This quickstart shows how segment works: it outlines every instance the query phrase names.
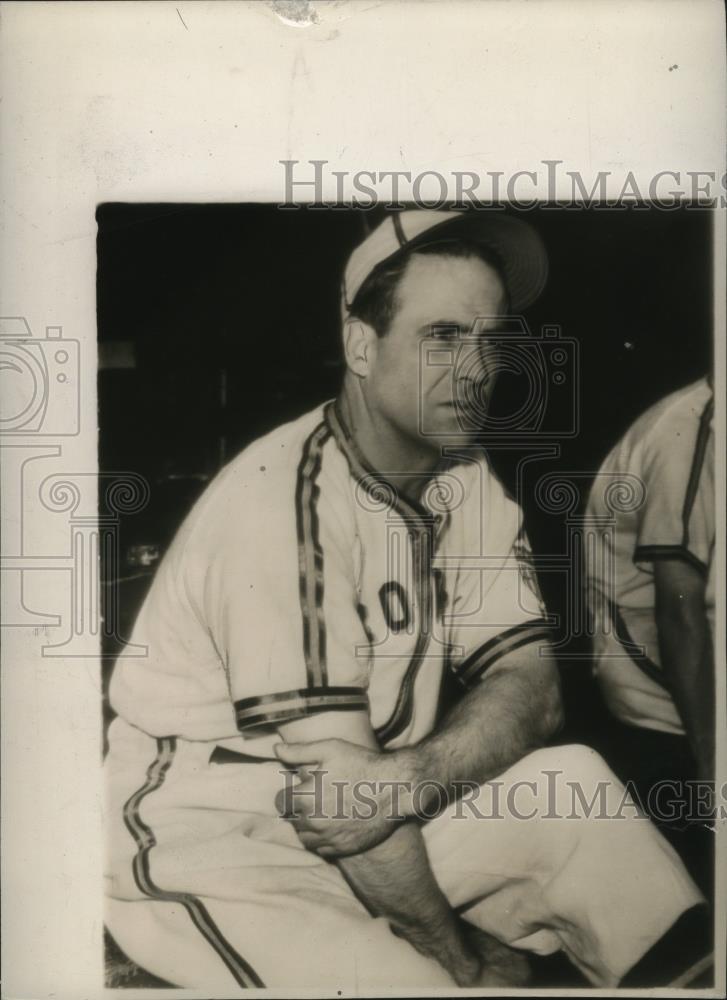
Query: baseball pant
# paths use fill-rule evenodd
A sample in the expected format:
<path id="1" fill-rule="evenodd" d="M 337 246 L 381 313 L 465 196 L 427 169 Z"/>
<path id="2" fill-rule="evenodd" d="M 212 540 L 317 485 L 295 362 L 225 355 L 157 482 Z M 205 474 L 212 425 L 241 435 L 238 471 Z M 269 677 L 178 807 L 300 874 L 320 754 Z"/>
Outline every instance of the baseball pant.
<path id="1" fill-rule="evenodd" d="M 173 984 L 228 996 L 230 988 L 252 986 L 356 992 L 402 988 L 453 987 L 449 974 L 394 934 L 384 918 L 372 918 L 335 867 L 303 849 L 291 824 L 277 815 L 272 802 L 284 782 L 279 763 L 241 764 L 212 762 L 214 744 L 152 738 L 118 719 L 113 723 L 107 761 L 107 926 L 122 949 L 142 967 Z M 650 821 L 639 815 L 617 779 L 594 751 L 580 745 L 542 749 L 527 756 L 494 781 L 481 786 L 422 827 L 432 871 L 454 909 L 477 926 L 512 946 L 545 955 L 561 948 L 595 986 L 614 986 L 685 911 L 703 899 L 678 857 Z"/>

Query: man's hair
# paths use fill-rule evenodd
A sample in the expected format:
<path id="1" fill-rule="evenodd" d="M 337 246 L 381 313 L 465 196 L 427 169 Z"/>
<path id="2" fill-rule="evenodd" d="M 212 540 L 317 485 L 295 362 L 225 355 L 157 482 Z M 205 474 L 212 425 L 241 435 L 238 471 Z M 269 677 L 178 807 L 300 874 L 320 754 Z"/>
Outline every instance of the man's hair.
<path id="1" fill-rule="evenodd" d="M 366 278 L 351 304 L 350 313 L 371 326 L 380 337 L 386 336 L 389 330 L 399 305 L 397 293 L 400 282 L 413 255 L 440 256 L 453 258 L 478 259 L 496 271 L 504 286 L 506 303 L 509 298 L 502 260 L 496 252 L 475 242 L 464 240 L 460 238 L 431 244 L 404 252 L 389 263 L 382 263 Z"/>

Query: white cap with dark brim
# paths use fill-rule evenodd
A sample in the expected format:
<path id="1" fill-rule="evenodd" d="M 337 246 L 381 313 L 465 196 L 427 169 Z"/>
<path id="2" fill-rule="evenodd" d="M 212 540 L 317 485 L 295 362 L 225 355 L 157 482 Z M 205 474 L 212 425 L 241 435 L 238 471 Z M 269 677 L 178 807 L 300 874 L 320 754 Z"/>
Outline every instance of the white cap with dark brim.
<path id="1" fill-rule="evenodd" d="M 342 296 L 343 315 L 348 315 L 357 294 L 364 282 L 379 265 L 393 261 L 401 253 L 459 238 L 478 243 L 493 252 L 501 262 L 509 295 L 511 312 L 518 313 L 532 305 L 545 288 L 548 271 L 548 259 L 542 240 L 533 227 L 523 221 L 496 210 L 447 211 L 430 209 L 417 209 L 391 213 L 351 254 L 344 273 Z"/>

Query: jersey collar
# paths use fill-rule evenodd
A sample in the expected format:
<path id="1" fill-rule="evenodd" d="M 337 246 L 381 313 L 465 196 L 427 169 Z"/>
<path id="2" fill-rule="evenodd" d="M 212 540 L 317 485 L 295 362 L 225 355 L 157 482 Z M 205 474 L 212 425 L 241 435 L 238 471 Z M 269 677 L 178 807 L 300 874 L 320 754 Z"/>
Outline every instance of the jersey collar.
<path id="1" fill-rule="evenodd" d="M 352 475 L 374 501 L 395 510 L 406 520 L 434 524 L 437 519 L 433 512 L 420 502 L 401 495 L 399 491 L 369 464 L 358 447 L 340 411 L 337 399 L 326 404 L 324 410 L 324 418 L 333 435 L 336 442 L 346 458 Z"/>

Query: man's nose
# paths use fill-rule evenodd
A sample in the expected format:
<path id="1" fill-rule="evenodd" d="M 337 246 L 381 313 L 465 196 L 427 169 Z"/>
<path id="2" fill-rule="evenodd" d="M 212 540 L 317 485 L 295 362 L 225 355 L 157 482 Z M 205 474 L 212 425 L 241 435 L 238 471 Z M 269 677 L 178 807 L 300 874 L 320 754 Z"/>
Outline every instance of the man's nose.
<path id="1" fill-rule="evenodd" d="M 494 377 L 495 372 L 494 359 L 489 359 L 478 353 L 472 353 L 467 359 L 460 359 L 461 363 L 456 366 L 454 374 L 456 384 L 463 388 L 467 387 L 474 390 L 487 388 Z"/>
<path id="2" fill-rule="evenodd" d="M 456 380 L 454 389 L 455 399 L 458 404 L 471 411 L 485 413 L 489 405 L 489 400 L 491 393 L 490 379 L 487 372 L 481 371 L 475 376 L 467 374 Z"/>

